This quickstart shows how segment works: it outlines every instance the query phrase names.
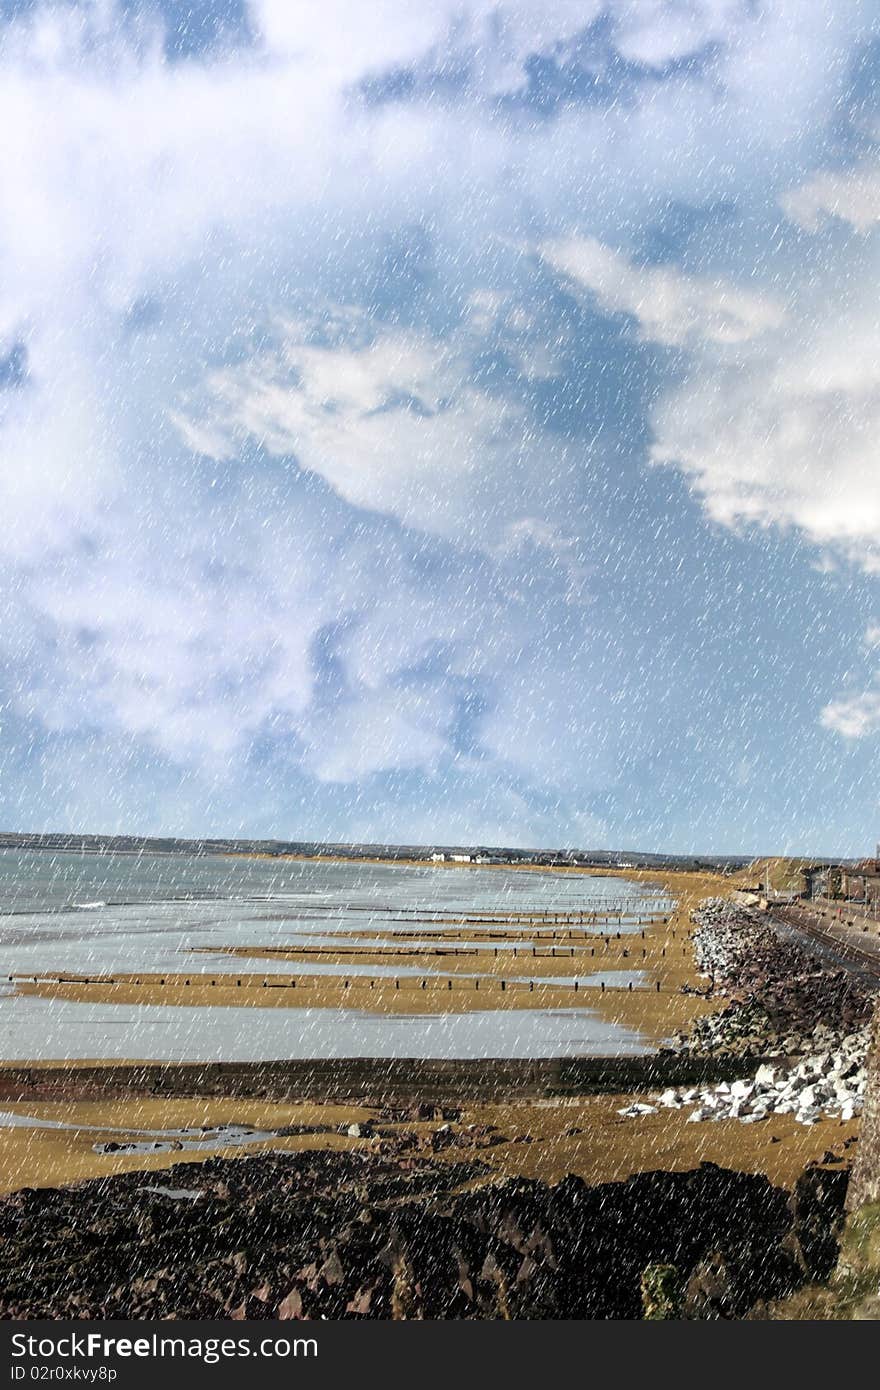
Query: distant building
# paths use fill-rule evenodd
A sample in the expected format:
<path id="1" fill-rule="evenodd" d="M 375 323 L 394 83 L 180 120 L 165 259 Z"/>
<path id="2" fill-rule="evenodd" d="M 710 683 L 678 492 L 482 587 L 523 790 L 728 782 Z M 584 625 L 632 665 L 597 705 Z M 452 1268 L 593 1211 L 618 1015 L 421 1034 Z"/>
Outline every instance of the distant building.
<path id="1" fill-rule="evenodd" d="M 471 854 L 452 854 L 450 857 L 451 861 L 457 863 L 473 863 Z"/>
<path id="2" fill-rule="evenodd" d="M 844 868 L 841 873 L 841 894 L 846 900 L 862 904 L 876 910 L 880 907 L 880 859 L 867 859 L 853 866 Z"/>
<path id="3" fill-rule="evenodd" d="M 809 864 L 802 867 L 801 872 L 804 878 L 804 885 L 803 896 L 809 899 L 814 899 L 827 896 L 829 888 L 829 877 L 831 865 L 824 864 Z"/>
<path id="4" fill-rule="evenodd" d="M 447 856 L 441 852 L 434 852 L 431 856 L 431 861 L 435 863 L 442 863 L 446 861 Z"/>
<path id="5" fill-rule="evenodd" d="M 875 913 L 880 913 L 880 857 L 852 863 L 829 862 L 805 864 L 801 870 L 804 880 L 803 897 L 810 899 L 828 899 L 866 906 Z"/>

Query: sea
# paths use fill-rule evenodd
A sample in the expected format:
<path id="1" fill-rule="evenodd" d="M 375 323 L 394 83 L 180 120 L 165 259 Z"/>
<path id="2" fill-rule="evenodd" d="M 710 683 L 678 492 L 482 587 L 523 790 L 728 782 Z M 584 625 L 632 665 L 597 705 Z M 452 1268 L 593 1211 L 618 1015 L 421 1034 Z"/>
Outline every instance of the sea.
<path id="1" fill-rule="evenodd" d="M 583 873 L 545 873 L 508 868 L 210 856 L 73 853 L 0 849 L 0 1063 L 78 1060 L 241 1061 L 368 1056 L 461 1058 L 631 1054 L 647 1051 L 646 1042 L 632 1031 L 608 1022 L 589 1006 L 589 985 L 599 988 L 604 975 L 584 976 L 578 1005 L 569 1009 L 504 1009 L 457 1013 L 383 1015 L 345 1008 L 194 1007 L 38 998 L 18 992 L 21 980 L 36 976 L 161 972 L 188 975 L 230 973 L 291 974 L 289 961 L 222 955 L 230 947 L 340 946 L 352 931 L 369 930 L 393 946 L 396 932 L 416 930 L 427 944 L 449 917 L 595 911 L 612 902 L 624 905 L 620 931 L 638 930 L 638 917 L 670 905 L 660 888 Z M 317 965 L 297 964 L 296 973 L 406 975 L 406 965 Z M 518 945 L 529 941 L 529 924 L 499 925 Z"/>

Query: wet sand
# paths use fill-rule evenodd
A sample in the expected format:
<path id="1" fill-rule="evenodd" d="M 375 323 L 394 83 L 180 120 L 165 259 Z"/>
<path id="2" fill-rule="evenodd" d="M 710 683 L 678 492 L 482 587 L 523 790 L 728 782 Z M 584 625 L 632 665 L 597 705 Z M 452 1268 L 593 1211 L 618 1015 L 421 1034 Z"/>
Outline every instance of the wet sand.
<path id="1" fill-rule="evenodd" d="M 688 939 L 690 910 L 705 896 L 726 891 L 728 883 L 714 875 L 626 871 L 626 878 L 663 888 L 678 900 L 667 922 L 657 919 L 617 938 L 617 923 L 558 921 L 549 928 L 533 914 L 503 913 L 481 929 L 469 915 L 430 934 L 431 950 L 413 949 L 407 939 L 425 940 L 426 932 L 414 921 L 395 935 L 393 948 L 370 944 L 389 937 L 389 930 L 347 932 L 355 950 L 248 947 L 230 952 L 252 962 L 266 957 L 290 963 L 291 976 L 216 976 L 117 976 L 99 983 L 43 981 L 17 986 L 46 998 L 188 1005 L 214 1009 L 223 1006 L 345 1008 L 396 1015 L 518 1008 L 586 1008 L 657 1043 L 719 1004 L 680 990 L 685 986 L 700 988 Z M 465 1107 L 455 1131 L 469 1124 L 497 1126 L 497 1142 L 476 1154 L 496 1174 L 529 1176 L 554 1182 L 571 1171 L 590 1182 L 609 1181 L 653 1168 L 686 1169 L 705 1161 L 767 1175 L 774 1183 L 790 1186 L 806 1164 L 842 1147 L 858 1133 L 858 1122 L 823 1121 L 807 1128 L 785 1115 L 752 1126 L 730 1121 L 688 1124 L 686 1109 L 624 1119 L 617 1113 L 632 1096 L 603 1096 Z M 123 1171 L 160 1170 L 178 1162 L 199 1162 L 215 1154 L 234 1156 L 261 1149 L 369 1148 L 379 1140 L 350 1138 L 336 1130 L 377 1115 L 362 1107 L 257 1102 L 134 1098 L 124 1101 L 21 1103 L 4 1107 L 20 1114 L 63 1121 L 74 1129 L 3 1128 L 0 1189 L 52 1185 Z M 179 1151 L 96 1154 L 92 1146 L 106 1137 L 89 1126 L 169 1130 L 230 1122 L 268 1130 L 306 1124 L 312 1132 L 202 1153 Z M 363 976 L 294 975 L 297 963 L 413 967 L 442 973 L 414 980 Z M 633 969 L 643 973 L 644 987 L 631 990 L 550 984 L 547 979 L 618 971 L 623 981 Z M 535 947 L 499 945 L 490 938 L 500 929 L 508 941 L 530 931 Z M 428 1137 L 437 1124 L 407 1122 L 393 1128 Z M 532 976 L 533 986 L 512 983 L 512 976 Z M 449 1157 L 464 1157 L 469 1150 L 455 1147 Z"/>
<path id="2" fill-rule="evenodd" d="M 384 1123 L 376 1110 L 360 1106 L 265 1103 L 256 1100 L 148 1100 L 6 1104 L 6 1111 L 70 1125 L 72 1129 L 3 1128 L 0 1149 L 0 1191 L 61 1184 L 128 1171 L 159 1171 L 177 1163 L 199 1163 L 216 1156 L 232 1157 L 268 1150 L 354 1149 L 368 1152 L 382 1143 L 382 1134 L 415 1134 L 426 1141 L 441 1121 Z M 452 1161 L 473 1155 L 489 1166 L 489 1182 L 495 1175 L 533 1177 L 552 1183 L 573 1172 L 590 1183 L 624 1179 L 633 1173 L 652 1169 L 687 1170 L 705 1161 L 767 1176 L 774 1184 L 791 1187 L 805 1166 L 832 1151 L 841 1156 L 852 1151 L 843 1146 L 858 1133 L 858 1121 L 825 1120 L 807 1127 L 784 1115 L 754 1126 L 728 1121 L 688 1124 L 686 1109 L 624 1119 L 617 1113 L 632 1097 L 595 1096 L 554 1101 L 464 1107 L 452 1129 L 462 1135 L 470 1124 L 495 1127 L 493 1144 L 473 1150 L 457 1146 L 441 1152 Z M 199 1152 L 186 1151 L 94 1153 L 93 1145 L 111 1140 L 140 1140 L 137 1130 L 177 1130 L 224 1124 L 247 1125 L 259 1131 L 309 1125 L 313 1133 L 268 1138 Z M 376 1138 L 353 1138 L 338 1131 L 352 1123 L 374 1120 L 381 1132 Z M 129 1134 L 108 1134 L 92 1126 L 128 1130 Z"/>

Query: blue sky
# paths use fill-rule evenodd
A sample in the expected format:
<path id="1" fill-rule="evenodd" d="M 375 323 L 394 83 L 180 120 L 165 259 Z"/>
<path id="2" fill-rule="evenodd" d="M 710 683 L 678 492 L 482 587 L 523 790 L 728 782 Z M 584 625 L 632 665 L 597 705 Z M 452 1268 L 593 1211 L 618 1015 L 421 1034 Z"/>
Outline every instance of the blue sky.
<path id="1" fill-rule="evenodd" d="M 376 0 L 184 0 L 60 3 L 0 2 L 0 563 L 0 819 L 4 827 L 730 851 L 868 852 L 880 834 L 880 315 L 880 17 L 876 3 L 778 0 Z"/>

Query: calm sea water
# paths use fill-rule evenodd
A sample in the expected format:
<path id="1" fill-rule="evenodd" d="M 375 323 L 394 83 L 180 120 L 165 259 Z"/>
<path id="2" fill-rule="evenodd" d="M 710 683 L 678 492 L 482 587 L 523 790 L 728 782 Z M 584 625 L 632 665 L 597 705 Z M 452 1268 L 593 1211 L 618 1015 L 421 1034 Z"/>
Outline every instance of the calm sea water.
<path id="1" fill-rule="evenodd" d="M 126 971 L 291 973 L 290 963 L 205 953 L 205 947 L 338 943 L 353 930 L 380 930 L 390 943 L 395 929 L 413 917 L 425 939 L 454 913 L 590 910 L 600 899 L 626 899 L 635 913 L 661 901 L 655 892 L 622 880 L 492 869 L 242 859 L 210 857 L 53 854 L 0 850 L 0 1059 L 122 1058 L 211 1060 L 364 1055 L 460 1056 L 537 1056 L 579 1052 L 612 1053 L 643 1050 L 640 1038 L 597 1018 L 589 1009 L 501 1011 L 392 1018 L 339 1009 L 257 1009 L 119 1005 L 35 999 L 16 994 L 14 976 L 47 973 L 106 973 Z M 349 966 L 344 974 L 409 974 L 404 967 Z M 310 970 L 334 974 L 332 967 L 315 965 Z M 525 927 L 517 940 L 529 940 Z"/>
<path id="2" fill-rule="evenodd" d="M 443 906 L 562 910 L 596 898 L 643 900 L 653 894 L 626 880 L 578 874 L 548 874 L 496 868 L 403 865 L 307 860 L 249 859 L 229 856 L 188 857 L 183 855 L 65 854 L 0 849 L 0 913 L 60 909 L 103 902 L 111 904 L 155 903 L 176 900 L 217 900 L 296 895 L 307 899 L 327 897 L 378 906 Z"/>

